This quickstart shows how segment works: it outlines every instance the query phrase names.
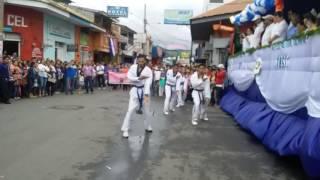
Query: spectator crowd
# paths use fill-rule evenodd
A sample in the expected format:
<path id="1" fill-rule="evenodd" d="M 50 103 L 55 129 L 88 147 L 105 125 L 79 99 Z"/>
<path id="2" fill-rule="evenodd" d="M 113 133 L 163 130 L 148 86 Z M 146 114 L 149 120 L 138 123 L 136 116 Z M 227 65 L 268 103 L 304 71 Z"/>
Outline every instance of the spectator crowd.
<path id="1" fill-rule="evenodd" d="M 12 56 L 5 56 L 3 60 L 0 59 L 0 101 L 9 105 L 14 100 L 18 100 L 22 98 L 36 98 L 48 96 L 53 96 L 56 94 L 63 94 L 70 95 L 84 93 L 88 94 L 94 92 L 94 89 L 104 90 L 109 86 L 114 90 L 120 87 L 127 91 L 130 85 L 124 84 L 108 84 L 108 72 L 114 72 L 127 73 L 131 64 L 94 63 L 90 60 L 83 64 L 73 61 L 67 62 L 63 62 L 59 60 L 54 61 L 49 59 L 45 60 L 20 61 Z M 220 100 L 224 86 L 226 73 L 224 69 L 224 65 L 220 64 L 219 66 L 207 67 L 206 71 L 211 83 L 212 97 L 210 104 L 213 105 Z M 155 96 L 164 96 L 166 81 L 166 71 L 171 67 L 162 65 L 154 66 L 150 62 L 150 66 L 153 71 L 154 77 L 153 75 L 152 94 Z M 192 100 L 191 94 L 192 90 L 190 80 L 191 75 L 196 71 L 196 67 L 193 65 L 175 65 L 185 80 L 185 84 L 181 86 L 180 92 L 182 97 L 177 105 L 183 105 L 185 100 Z"/>
<path id="2" fill-rule="evenodd" d="M 320 13 L 318 14 L 314 9 L 309 12 L 303 15 L 303 16 L 297 13 L 292 11 L 288 11 L 287 18 L 288 16 L 289 24 L 284 16 L 283 12 L 277 12 L 272 15 L 270 14 L 262 17 L 258 15 L 253 18 L 254 23 L 253 27 L 248 28 L 246 32 L 241 34 L 242 44 L 242 51 L 246 51 L 249 49 L 254 49 L 274 44 L 289 39 L 293 38 L 302 34 L 317 30 L 320 24 Z"/>

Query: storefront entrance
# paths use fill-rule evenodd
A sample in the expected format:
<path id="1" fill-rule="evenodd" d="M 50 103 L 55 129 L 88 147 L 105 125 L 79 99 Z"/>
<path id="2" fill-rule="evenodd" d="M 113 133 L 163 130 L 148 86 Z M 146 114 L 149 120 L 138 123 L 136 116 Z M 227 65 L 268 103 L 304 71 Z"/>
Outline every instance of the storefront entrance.
<path id="1" fill-rule="evenodd" d="M 6 55 L 14 55 L 20 56 L 20 43 L 21 39 L 19 34 L 11 33 L 5 33 L 5 40 L 3 44 L 3 52 L 7 54 Z"/>

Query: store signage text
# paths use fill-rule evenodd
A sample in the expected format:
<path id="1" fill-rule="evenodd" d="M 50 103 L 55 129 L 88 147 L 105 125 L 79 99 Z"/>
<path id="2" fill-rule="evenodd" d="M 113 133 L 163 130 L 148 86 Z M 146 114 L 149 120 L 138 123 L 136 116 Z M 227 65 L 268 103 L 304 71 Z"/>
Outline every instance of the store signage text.
<path id="1" fill-rule="evenodd" d="M 19 27 L 23 27 L 25 28 L 29 26 L 27 24 L 26 26 L 25 20 L 26 19 L 22 16 L 8 14 L 7 19 L 7 24 L 8 26 Z"/>

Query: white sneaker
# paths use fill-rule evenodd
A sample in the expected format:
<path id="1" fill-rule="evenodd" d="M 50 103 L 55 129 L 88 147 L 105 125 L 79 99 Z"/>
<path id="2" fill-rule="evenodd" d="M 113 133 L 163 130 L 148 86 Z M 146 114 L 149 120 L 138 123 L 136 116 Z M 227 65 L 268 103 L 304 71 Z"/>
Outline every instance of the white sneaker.
<path id="1" fill-rule="evenodd" d="M 196 120 L 192 120 L 192 125 L 196 126 L 197 124 L 198 126 L 198 122 Z"/>
<path id="2" fill-rule="evenodd" d="M 164 112 L 165 115 L 169 115 L 169 112 Z"/>
<path id="3" fill-rule="evenodd" d="M 207 121 L 209 120 L 208 117 L 206 117 L 202 120 Z"/>
<path id="4" fill-rule="evenodd" d="M 178 108 L 181 106 L 179 104 L 175 106 Z"/>
<path id="5" fill-rule="evenodd" d="M 152 127 L 150 125 L 146 130 L 147 133 L 152 133 L 153 131 Z"/>
<path id="6" fill-rule="evenodd" d="M 170 111 L 175 112 L 175 109 L 171 109 Z"/>
<path id="7" fill-rule="evenodd" d="M 123 137 L 126 138 L 130 137 L 129 136 L 129 135 L 128 131 L 124 131 L 123 133 Z"/>

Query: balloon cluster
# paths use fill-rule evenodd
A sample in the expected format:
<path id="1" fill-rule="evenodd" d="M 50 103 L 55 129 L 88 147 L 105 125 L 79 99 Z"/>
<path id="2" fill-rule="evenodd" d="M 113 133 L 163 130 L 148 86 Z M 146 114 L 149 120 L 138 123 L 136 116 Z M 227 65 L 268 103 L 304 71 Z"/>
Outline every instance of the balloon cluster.
<path id="1" fill-rule="evenodd" d="M 273 10 L 275 6 L 275 0 L 254 0 L 254 2 L 250 4 L 248 4 L 244 10 L 240 13 L 234 16 L 230 17 L 230 20 L 232 24 L 239 25 L 243 24 L 243 23 L 252 21 L 255 17 L 256 16 L 260 16 L 264 15 L 269 12 Z"/>

